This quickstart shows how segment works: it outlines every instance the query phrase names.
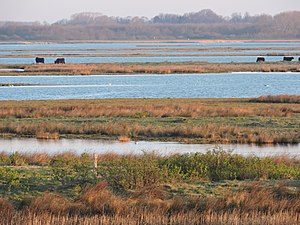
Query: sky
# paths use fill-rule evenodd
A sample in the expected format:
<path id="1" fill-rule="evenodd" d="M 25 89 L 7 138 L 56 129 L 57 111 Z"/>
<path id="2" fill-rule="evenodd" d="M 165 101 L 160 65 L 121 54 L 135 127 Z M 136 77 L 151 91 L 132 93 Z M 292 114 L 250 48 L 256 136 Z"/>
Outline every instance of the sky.
<path id="1" fill-rule="evenodd" d="M 205 9 L 210 9 L 222 16 L 230 16 L 234 13 L 241 13 L 243 14 L 247 12 L 251 15 L 266 14 L 274 15 L 286 11 L 300 11 L 300 0 L 214 0 L 186 0 L 182 1 L 176 0 L 0 0 L 0 21 L 35 21 L 52 23 L 62 19 L 69 19 L 72 14 L 83 12 L 96 12 L 111 16 L 118 16 L 122 17 L 131 16 L 144 16 L 151 18 L 161 13 L 166 13 L 183 14 L 189 12 L 196 12 Z"/>

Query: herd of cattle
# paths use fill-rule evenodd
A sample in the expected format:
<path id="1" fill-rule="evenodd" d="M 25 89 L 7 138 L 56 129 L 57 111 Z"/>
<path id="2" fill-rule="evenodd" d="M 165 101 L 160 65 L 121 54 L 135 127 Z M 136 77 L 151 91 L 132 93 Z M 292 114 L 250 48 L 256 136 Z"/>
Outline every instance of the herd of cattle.
<path id="1" fill-rule="evenodd" d="M 294 57 L 290 56 L 284 56 L 283 59 L 283 61 L 290 61 L 290 62 L 294 60 Z M 263 57 L 257 57 L 256 63 L 257 62 L 265 62 L 265 58 Z M 300 61 L 300 57 L 299 56 L 298 61 Z"/>
<path id="2" fill-rule="evenodd" d="M 53 62 L 56 64 L 65 64 L 65 59 L 63 58 L 58 58 Z M 45 63 L 45 59 L 40 57 L 37 57 L 36 56 L 35 61 L 37 64 L 40 63 Z"/>
<path id="3" fill-rule="evenodd" d="M 65 64 L 65 58 L 58 58 L 53 62 L 56 64 Z M 45 59 L 40 57 L 36 57 L 35 60 L 35 61 L 37 64 L 40 63 L 45 63 Z M 294 60 L 294 57 L 290 56 L 284 56 L 283 59 L 283 61 L 290 61 Z M 257 57 L 256 63 L 257 62 L 265 62 L 265 58 L 263 57 Z M 299 56 L 298 61 L 300 61 L 300 57 Z"/>

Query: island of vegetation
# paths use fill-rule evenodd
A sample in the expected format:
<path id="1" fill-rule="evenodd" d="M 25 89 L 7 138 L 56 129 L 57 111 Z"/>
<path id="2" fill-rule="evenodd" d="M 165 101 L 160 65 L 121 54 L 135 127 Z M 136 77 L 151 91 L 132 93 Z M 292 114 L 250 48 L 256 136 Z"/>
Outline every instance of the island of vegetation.
<path id="1" fill-rule="evenodd" d="M 0 75 L 42 75 L 91 75 L 108 74 L 112 75 L 117 74 L 176 74 L 201 73 L 217 73 L 240 72 L 300 72 L 300 63 L 296 62 L 277 62 L 257 63 L 253 62 L 245 63 L 219 63 L 197 62 L 170 62 L 152 63 L 147 62 L 143 63 L 93 63 L 87 64 L 83 63 L 77 64 L 5 64 L 0 65 Z M 10 71 L 1 71 L 1 68 L 13 69 Z M 22 69 L 22 72 L 15 71 L 15 69 Z"/>

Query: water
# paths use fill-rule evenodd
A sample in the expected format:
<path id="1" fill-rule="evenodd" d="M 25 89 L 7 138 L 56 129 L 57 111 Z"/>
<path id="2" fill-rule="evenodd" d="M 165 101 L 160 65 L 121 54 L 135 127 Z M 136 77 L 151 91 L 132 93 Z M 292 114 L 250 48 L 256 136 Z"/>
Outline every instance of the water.
<path id="1" fill-rule="evenodd" d="M 78 139 L 41 140 L 31 138 L 27 139 L 13 138 L 15 139 L 0 139 L 0 152 L 12 153 L 17 151 L 23 153 L 42 153 L 55 154 L 70 151 L 78 154 L 85 153 L 98 153 L 98 154 L 111 152 L 119 154 L 141 154 L 144 152 L 155 152 L 162 155 L 166 155 L 178 153 L 182 154 L 185 153 L 193 153 L 197 152 L 204 153 L 212 149 L 216 149 L 216 145 L 206 144 L 182 144 L 174 142 L 148 142 L 144 141 L 138 142 L 129 142 L 123 143 L 116 141 L 90 140 Z M 287 155 L 293 157 L 300 157 L 300 145 L 285 145 L 263 146 L 240 144 L 238 145 L 221 145 L 217 146 L 225 150 L 232 150 L 234 153 L 246 156 L 257 156 L 261 157 L 270 156 Z"/>
<path id="2" fill-rule="evenodd" d="M 41 76 L 0 76 L 0 83 L 8 84 L 21 83 L 34 85 L 30 86 L 12 86 L 0 87 L 0 100 L 76 99 L 99 98 L 210 98 L 255 97 L 263 95 L 288 94 L 300 94 L 300 73 L 225 73 L 223 74 L 157 75 L 83 76 Z M 45 63 L 53 63 L 56 58 L 60 56 L 66 57 L 66 63 L 94 63 L 117 62 L 178 62 L 201 61 L 219 63 L 242 62 L 256 62 L 256 55 L 264 55 L 267 61 L 281 61 L 283 56 L 265 56 L 269 54 L 283 54 L 298 55 L 300 46 L 300 42 L 242 42 L 158 42 L 78 43 L 4 44 L 0 44 L 0 64 L 33 64 L 36 56 L 49 54 L 53 57 L 45 57 Z M 131 153 L 139 154 L 145 151 L 166 154 L 194 152 L 204 152 L 215 147 L 214 145 L 202 145 L 156 142 L 141 142 L 137 144 L 133 142 L 124 143 L 95 140 L 61 139 L 56 141 L 52 140 L 43 141 L 35 139 L 0 139 L 0 150 L 11 153 L 16 151 L 23 152 L 46 152 L 52 154 L 71 150 L 79 154 L 84 152 L 95 153 L 115 152 L 121 154 Z M 220 145 L 226 150 L 231 149 L 235 153 L 244 155 L 271 156 L 286 154 L 299 157 L 300 145 L 294 145 L 259 146 L 253 145 Z M 118 54 L 151 54 L 149 57 L 134 55 L 123 57 Z M 92 54 L 107 54 L 107 57 L 96 57 Z M 240 56 L 236 54 L 251 54 L 251 56 Z M 85 57 L 75 56 L 83 53 Z M 203 56 L 190 56 L 194 54 Z"/>
<path id="3" fill-rule="evenodd" d="M 67 50 L 94 49 L 118 49 L 141 48 L 147 48 L 151 49 L 156 48 L 171 48 L 175 49 L 182 48 L 201 49 L 206 48 L 268 48 L 291 48 L 300 47 L 300 42 L 290 41 L 282 42 L 284 41 L 262 42 L 241 41 L 233 42 L 183 42 L 177 41 L 179 42 L 132 42 L 92 43 L 31 43 L 21 44 L 23 43 L 9 44 L 0 44 L 0 51 L 5 51 L 14 50 L 23 51 L 46 50 Z"/>
<path id="4" fill-rule="evenodd" d="M 296 54 L 300 51 L 295 49 L 300 49 L 300 42 L 245 42 L 241 41 L 239 42 L 149 42 L 91 43 L 54 43 L 32 44 L 0 44 L 0 64 L 28 64 L 35 63 L 34 56 L 49 54 L 53 57 L 45 57 L 45 63 L 53 63 L 56 57 L 65 57 L 67 63 L 84 63 L 133 62 L 187 62 L 202 61 L 219 63 L 238 62 L 255 62 L 257 55 L 264 55 L 267 61 L 282 61 L 282 56 L 266 56 L 269 54 Z M 149 57 L 131 55 L 126 57 L 118 56 L 118 54 L 156 54 Z M 116 56 L 100 57 L 95 57 L 91 54 L 113 54 Z M 84 57 L 75 57 L 68 54 L 84 54 Z M 237 56 L 233 54 L 252 54 L 252 56 Z M 215 50 L 219 48 L 226 50 L 214 52 L 209 50 Z M 201 54 L 206 56 L 188 56 L 191 54 Z M 168 54 L 168 56 L 156 56 L 159 54 Z M 212 54 L 221 54 L 218 56 L 209 56 Z M 258 48 L 264 48 L 261 50 Z M 177 56 L 173 56 L 175 53 Z"/>
<path id="5" fill-rule="evenodd" d="M 236 98 L 234 97 L 242 98 L 255 97 L 265 95 L 288 94 L 300 95 L 300 73 L 252 73 L 242 72 L 240 73 L 206 74 L 155 75 L 122 75 L 66 76 L 0 76 L 0 83 L 9 84 L 19 83 L 30 84 L 35 84 L 32 86 L 6 86 L 0 87 L 0 100 L 37 100 L 58 99 L 119 98 Z"/>
<path id="6" fill-rule="evenodd" d="M 225 56 L 153 56 L 147 57 L 141 56 L 137 57 L 133 56 L 127 57 L 112 56 L 106 57 L 91 57 L 87 56 L 81 57 L 65 57 L 67 63 L 132 63 L 155 62 L 201 62 L 220 63 L 243 62 L 256 62 L 256 56 L 234 56 L 229 55 Z M 35 58 L 16 58 L 10 57 L 12 58 L 0 58 L 0 64 L 31 64 L 35 63 Z M 271 61 L 276 62 L 282 61 L 283 56 L 265 56 L 266 61 L 271 62 Z M 45 63 L 49 64 L 54 62 L 57 57 L 45 57 Z"/>

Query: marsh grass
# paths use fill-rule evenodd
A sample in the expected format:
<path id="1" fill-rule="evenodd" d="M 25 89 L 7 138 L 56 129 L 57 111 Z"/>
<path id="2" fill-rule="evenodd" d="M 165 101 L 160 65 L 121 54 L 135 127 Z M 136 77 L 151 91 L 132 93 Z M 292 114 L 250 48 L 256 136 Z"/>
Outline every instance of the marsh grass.
<path id="1" fill-rule="evenodd" d="M 59 139 L 59 133 L 57 132 L 53 132 L 53 133 L 41 131 L 37 130 L 35 135 L 37 139 L 55 139 L 53 140 Z"/>
<path id="2" fill-rule="evenodd" d="M 23 102 L 9 101 L 1 102 L 0 118 L 12 117 L 21 118 L 61 117 L 94 117 L 98 116 L 117 117 L 132 117 L 136 118 L 161 117 L 236 117 L 257 116 L 280 117 L 289 117 L 300 112 L 299 105 L 295 104 L 264 104 L 249 103 L 248 99 L 113 99 L 105 99 L 101 100 L 67 100 L 45 101 L 21 101 Z M 299 99 L 299 96 L 295 96 L 285 95 L 284 99 Z M 276 98 L 270 96 L 267 98 Z M 253 98 L 250 101 L 255 101 Z M 285 103 L 285 101 L 280 102 Z"/>
<path id="3" fill-rule="evenodd" d="M 123 142 L 129 142 L 131 140 L 130 137 L 123 135 L 118 137 L 118 141 Z"/>
<path id="4" fill-rule="evenodd" d="M 6 65 L 6 68 L 21 68 L 26 71 L 21 73 L 10 72 L 10 74 L 19 75 L 17 74 L 38 75 L 42 74 L 51 75 L 79 75 L 102 74 L 165 74 L 188 73 L 211 73 L 234 72 L 285 72 L 289 71 L 296 72 L 300 72 L 300 65 L 296 63 L 271 62 L 267 63 L 218 63 L 196 62 L 183 62 L 185 63 L 178 62 L 174 63 L 166 62 L 160 63 L 116 63 L 82 64 L 68 64 L 59 65 L 55 64 L 25 65 Z"/>
<path id="5" fill-rule="evenodd" d="M 3 101 L 0 105 L 0 118 L 3 122 L 0 126 L 0 134 L 4 137 L 12 135 L 50 139 L 56 139 L 60 137 L 77 137 L 108 138 L 118 140 L 129 139 L 166 140 L 179 141 L 189 143 L 255 143 L 259 144 L 294 143 L 299 143 L 300 139 L 299 125 L 300 104 L 286 102 L 295 102 L 298 96 L 284 96 L 284 100 L 280 100 L 281 103 L 248 102 L 254 100 L 244 99 L 126 99 L 90 100 L 34 101 Z"/>
<path id="6" fill-rule="evenodd" d="M 257 98 L 250 99 L 250 102 L 270 103 L 295 103 L 299 104 L 300 102 L 300 96 L 298 95 L 270 95 L 268 96 L 261 96 Z"/>
<path id="7" fill-rule="evenodd" d="M 56 194 L 48 193 L 39 197 L 31 202 L 28 207 L 20 210 L 15 210 L 12 205 L 1 199 L 0 220 L 1 224 L 24 224 L 25 220 L 27 224 L 131 224 L 221 224 L 297 224 L 299 217 L 299 207 L 300 202 L 298 194 L 287 197 L 283 195 L 278 196 L 273 189 L 255 185 L 250 186 L 246 189 L 235 192 L 228 192 L 223 198 L 211 197 L 203 198 L 187 196 L 180 196 L 161 201 L 159 198 L 151 198 L 145 199 L 145 197 L 132 199 L 129 197 L 121 197 L 117 196 L 107 189 L 104 183 L 100 183 L 85 191 L 77 201 L 70 201 Z"/>

